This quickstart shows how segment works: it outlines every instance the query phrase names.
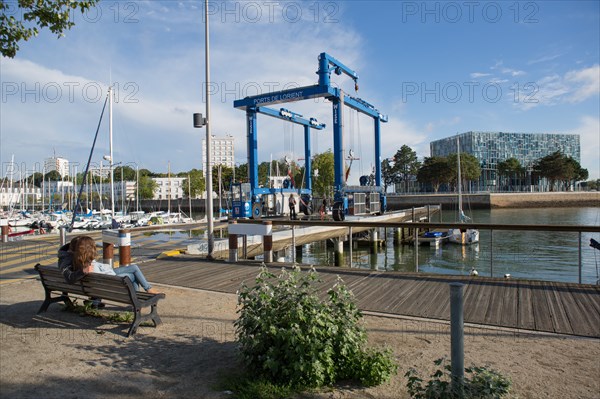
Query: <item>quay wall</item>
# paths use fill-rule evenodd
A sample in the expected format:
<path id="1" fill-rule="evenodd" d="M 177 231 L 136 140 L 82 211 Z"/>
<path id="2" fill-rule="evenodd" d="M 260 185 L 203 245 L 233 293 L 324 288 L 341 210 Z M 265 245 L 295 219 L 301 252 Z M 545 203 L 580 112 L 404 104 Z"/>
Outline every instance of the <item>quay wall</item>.
<path id="1" fill-rule="evenodd" d="M 463 194 L 463 201 L 471 209 L 512 208 L 568 207 L 600 207 L 600 192 L 545 192 L 543 193 L 493 193 Z M 434 205 L 441 204 L 443 209 L 457 209 L 458 198 L 456 194 L 425 194 L 423 195 L 388 195 L 387 199 L 388 203 L 388 209 L 392 210 L 396 210 L 422 206 L 429 204 Z"/>
<path id="2" fill-rule="evenodd" d="M 473 209 L 512 208 L 566 207 L 600 207 L 600 192 L 547 192 L 543 193 L 491 193 L 463 194 L 463 200 L 466 208 Z M 387 194 L 388 210 L 399 210 L 430 205 L 441 205 L 443 209 L 448 210 L 457 209 L 458 195 L 451 193 L 443 194 L 400 195 Z M 141 200 L 140 207 L 146 212 L 162 210 L 167 211 L 167 202 L 163 200 Z M 181 211 L 189 215 L 189 206 L 187 200 L 172 200 L 171 205 L 171 212 Z M 192 199 L 192 213 L 195 217 L 199 214 L 205 214 L 205 199 Z M 213 206 L 216 213 L 219 208 L 219 201 L 215 200 Z M 316 200 L 316 204 L 320 204 L 321 200 Z"/>

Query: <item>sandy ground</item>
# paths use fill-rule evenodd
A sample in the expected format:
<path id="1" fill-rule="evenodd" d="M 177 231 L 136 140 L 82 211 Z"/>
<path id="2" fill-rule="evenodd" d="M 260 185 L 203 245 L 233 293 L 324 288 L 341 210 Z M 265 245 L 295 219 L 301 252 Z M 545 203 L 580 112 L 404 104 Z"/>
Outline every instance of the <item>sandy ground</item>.
<path id="1" fill-rule="evenodd" d="M 59 305 L 53 304 L 45 314 L 35 315 L 43 299 L 43 289 L 38 280 L 27 280 L 0 286 L 0 397 L 5 398 L 231 398 L 231 394 L 218 388 L 216 382 L 225 375 L 239 369 L 233 324 L 236 317 L 236 299 L 234 295 L 172 287 L 156 286 L 167 294 L 167 298 L 160 302 L 159 309 L 163 324 L 157 328 L 141 326 L 134 338 L 126 338 L 127 323 L 113 324 L 98 319 L 61 311 Z M 526 333 L 493 329 L 468 327 L 465 332 L 465 364 L 488 365 L 513 379 L 513 398 L 600 398 L 600 340 Z M 429 373 L 434 370 L 433 360 L 450 353 L 449 326 L 438 322 L 366 316 L 365 321 L 372 345 L 390 345 L 398 359 L 400 370 L 390 383 L 375 388 L 339 387 L 318 393 L 302 395 L 303 398 L 407 398 L 405 371 L 412 366 Z"/>

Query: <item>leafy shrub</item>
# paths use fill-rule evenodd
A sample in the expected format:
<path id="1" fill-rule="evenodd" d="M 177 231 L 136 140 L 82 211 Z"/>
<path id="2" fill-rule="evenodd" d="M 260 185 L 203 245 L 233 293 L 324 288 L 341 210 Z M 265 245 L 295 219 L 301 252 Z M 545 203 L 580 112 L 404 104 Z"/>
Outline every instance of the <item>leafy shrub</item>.
<path id="1" fill-rule="evenodd" d="M 416 369 L 412 368 L 407 371 L 404 376 L 408 378 L 407 388 L 412 398 L 420 399 L 465 398 L 498 399 L 503 397 L 509 393 L 511 385 L 511 381 L 496 371 L 483 367 L 478 367 L 474 366 L 465 368 L 465 374 L 462 393 L 453 386 L 451 382 L 451 365 L 445 364 L 445 358 L 441 358 L 434 361 L 437 366 L 441 366 L 441 369 L 437 369 L 430 377 L 432 378 L 423 386 L 424 381 L 420 378 Z"/>
<path id="2" fill-rule="evenodd" d="M 318 387 L 346 379 L 358 380 L 365 385 L 378 385 L 388 380 L 398 370 L 390 351 L 364 350 L 367 339 L 366 331 L 360 323 L 362 315 L 354 302 L 353 296 L 340 279 L 328 292 L 325 299 L 320 300 L 316 284 L 319 280 L 315 269 L 304 274 L 298 267 L 290 271 L 282 270 L 280 275 L 276 276 L 263 267 L 256 278 L 254 287 L 242 286 L 238 294 L 239 316 L 235 323 L 237 338 L 246 367 L 260 378 L 293 387 Z"/>

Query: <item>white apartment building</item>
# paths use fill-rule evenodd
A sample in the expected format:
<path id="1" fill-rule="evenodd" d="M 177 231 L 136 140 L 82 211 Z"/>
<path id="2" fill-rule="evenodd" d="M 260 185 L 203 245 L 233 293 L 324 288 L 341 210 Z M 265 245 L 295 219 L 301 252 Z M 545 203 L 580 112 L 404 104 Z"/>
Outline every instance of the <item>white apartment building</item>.
<path id="1" fill-rule="evenodd" d="M 211 166 L 222 165 L 233 168 L 235 164 L 234 137 L 229 135 L 225 137 L 217 137 L 212 134 L 211 141 L 211 155 L 212 159 L 210 163 Z M 202 139 L 202 159 L 203 171 L 206 167 L 206 140 Z"/>
<path id="2" fill-rule="evenodd" d="M 179 199 L 184 197 L 183 185 L 186 178 L 180 177 L 165 177 L 161 178 L 152 178 L 157 184 L 153 199 L 158 200 Z"/>
<path id="3" fill-rule="evenodd" d="M 46 173 L 53 171 L 57 171 L 62 177 L 69 176 L 69 162 L 67 159 L 59 157 L 53 157 L 51 158 L 47 158 L 44 162 L 44 169 Z"/>

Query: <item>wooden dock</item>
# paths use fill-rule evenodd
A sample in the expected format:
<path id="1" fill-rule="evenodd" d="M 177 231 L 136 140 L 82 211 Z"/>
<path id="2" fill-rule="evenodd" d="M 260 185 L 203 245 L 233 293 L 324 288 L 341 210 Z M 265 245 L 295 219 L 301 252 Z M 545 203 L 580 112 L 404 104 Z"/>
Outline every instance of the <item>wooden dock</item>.
<path id="1" fill-rule="evenodd" d="M 464 321 L 468 323 L 536 331 L 600 338 L 600 286 L 580 284 L 520 280 L 510 280 L 462 276 L 450 276 L 328 267 L 315 267 L 319 273 L 323 291 L 333 285 L 339 275 L 353 292 L 362 311 L 445 320 L 449 320 L 449 282 L 464 282 Z M 207 261 L 198 257 L 182 256 L 139 265 L 150 282 L 230 293 L 236 293 L 243 281 L 251 285 L 259 271 L 259 263 L 227 263 L 219 261 Z M 282 266 L 273 264 L 268 269 L 278 273 Z"/>

